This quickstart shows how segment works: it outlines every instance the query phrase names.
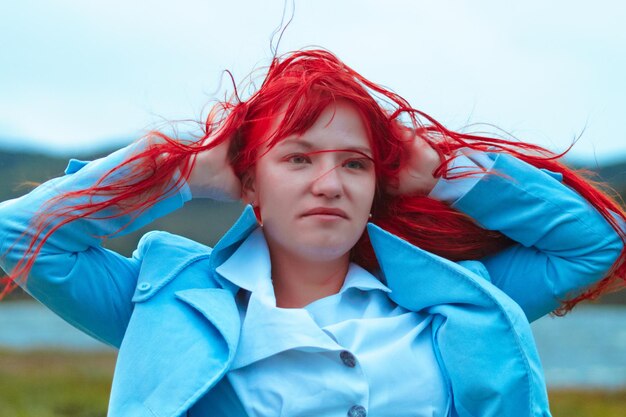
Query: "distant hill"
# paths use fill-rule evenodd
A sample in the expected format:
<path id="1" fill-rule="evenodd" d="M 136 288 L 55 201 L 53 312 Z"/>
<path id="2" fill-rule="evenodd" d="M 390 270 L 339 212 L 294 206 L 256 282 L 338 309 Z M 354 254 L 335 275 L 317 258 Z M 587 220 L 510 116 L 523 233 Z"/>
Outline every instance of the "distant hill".
<path id="1" fill-rule="evenodd" d="M 593 171 L 597 172 L 600 178 L 608 183 L 621 195 L 623 199 L 626 198 L 626 161 L 622 161 L 620 162 L 614 163 L 598 167 Z"/>
<path id="2" fill-rule="evenodd" d="M 149 230 L 164 230 L 183 235 L 206 244 L 213 245 L 238 217 L 242 209 L 241 204 L 215 202 L 208 200 L 192 200 L 182 209 L 156 221 L 147 227 L 129 235 L 107 241 L 104 246 L 128 256 L 132 253 L 140 237 Z M 43 182 L 50 178 L 62 175 L 69 158 L 52 157 L 45 155 L 24 152 L 0 151 L 0 202 L 26 193 L 30 188 L 22 184 L 26 182 Z M 625 161 L 605 166 L 596 167 L 595 172 L 623 196 L 626 196 L 626 159 Z M 626 304 L 626 291 L 604 297 L 604 302 L 621 303 Z M 103 152 L 99 154 L 80 158 L 89 160 L 107 153 Z M 22 296 L 17 293 L 11 297 Z"/>

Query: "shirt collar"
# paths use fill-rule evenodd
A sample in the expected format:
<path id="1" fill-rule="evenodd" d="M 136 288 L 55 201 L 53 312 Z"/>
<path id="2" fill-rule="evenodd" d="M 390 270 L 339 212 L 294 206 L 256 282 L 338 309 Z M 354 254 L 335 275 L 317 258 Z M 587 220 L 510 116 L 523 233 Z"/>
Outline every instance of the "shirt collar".
<path id="1" fill-rule="evenodd" d="M 250 234 L 230 257 L 226 261 L 216 268 L 216 272 L 236 286 L 261 296 L 269 301 L 273 300 L 275 306 L 275 299 L 273 287 L 271 279 L 271 264 L 268 246 L 261 229 L 257 228 Z"/>
<path id="2" fill-rule="evenodd" d="M 269 304 L 253 293 L 250 298 L 242 325 L 241 335 L 231 370 L 240 368 L 282 352 L 293 349 L 312 351 L 337 350 L 341 349 L 315 322 L 306 309 L 288 309 L 278 308 Z"/>
<path id="3" fill-rule="evenodd" d="M 380 290 L 388 293 L 392 291 L 377 278 L 366 270 L 355 263 L 350 263 L 346 277 L 342 287 L 339 292 L 341 294 L 349 289 L 354 288 L 365 291 L 374 290 Z"/>
<path id="4" fill-rule="evenodd" d="M 255 285 L 247 285 L 248 289 L 253 291 L 250 297 L 242 327 L 241 336 L 237 352 L 230 370 L 238 369 L 274 355 L 292 349 L 315 351 L 341 350 L 342 349 L 322 328 L 309 309 L 316 310 L 315 302 L 303 309 L 285 309 L 276 307 L 275 299 L 271 282 L 267 274 L 264 278 L 259 275 L 257 280 L 266 282 Z M 342 293 L 352 289 L 357 289 L 367 291 L 380 290 L 386 292 L 391 292 L 388 288 L 367 271 L 355 264 L 350 265 L 344 284 L 338 293 L 317 301 L 327 301 L 341 304 L 349 301 L 342 298 Z M 250 248 L 259 248 L 252 245 L 242 246 L 244 251 Z M 337 311 L 330 309 L 326 313 L 333 315 Z M 338 315 L 330 321 L 334 322 L 342 315 Z M 238 280 L 242 284 L 249 284 L 243 280 Z"/>
<path id="5" fill-rule="evenodd" d="M 226 261 L 216 268 L 216 272 L 235 286 L 251 292 L 242 328 L 238 349 L 231 370 L 237 369 L 289 349 L 303 349 L 312 351 L 341 349 L 316 323 L 306 309 L 287 309 L 277 308 L 271 276 L 271 263 L 268 246 L 261 229 L 257 228 L 248 236 Z M 358 265 L 350 264 L 345 280 L 339 294 L 353 288 L 366 291 L 373 290 L 390 291 L 382 282 Z"/>
<path id="6" fill-rule="evenodd" d="M 221 265 L 216 268 L 216 272 L 235 285 L 263 297 L 268 302 L 273 302 L 275 306 L 275 298 L 271 276 L 271 263 L 268 246 L 261 229 L 257 228 L 250 234 L 230 257 Z M 357 264 L 351 263 L 339 294 L 353 288 L 365 291 L 372 290 L 379 290 L 390 293 L 390 289 L 374 276 Z"/>

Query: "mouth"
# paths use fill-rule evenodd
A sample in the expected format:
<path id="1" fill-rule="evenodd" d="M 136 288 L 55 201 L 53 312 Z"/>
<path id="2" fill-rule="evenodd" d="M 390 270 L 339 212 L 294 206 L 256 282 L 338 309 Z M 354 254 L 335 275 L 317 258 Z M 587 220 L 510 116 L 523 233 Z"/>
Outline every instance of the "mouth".
<path id="1" fill-rule="evenodd" d="M 319 218 L 336 219 L 341 218 L 348 219 L 348 216 L 346 212 L 340 209 L 336 208 L 331 208 L 319 207 L 310 210 L 304 213 L 302 217 L 308 217 L 315 216 Z"/>

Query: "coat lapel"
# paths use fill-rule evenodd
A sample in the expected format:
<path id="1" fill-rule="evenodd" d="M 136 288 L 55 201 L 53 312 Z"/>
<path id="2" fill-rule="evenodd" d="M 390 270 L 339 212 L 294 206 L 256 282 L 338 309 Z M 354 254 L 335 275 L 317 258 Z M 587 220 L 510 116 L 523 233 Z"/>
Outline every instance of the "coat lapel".
<path id="1" fill-rule="evenodd" d="M 133 298 L 135 308 L 119 352 L 112 389 L 109 416 L 177 417 L 182 415 L 220 380 L 231 366 L 238 345 L 241 323 L 234 296 L 239 288 L 216 274 L 215 268 L 228 259 L 241 243 L 257 226 L 255 215 L 248 205 L 238 220 L 213 249 L 181 237 L 162 232 L 153 232 L 142 240 L 139 250 L 144 256 L 137 289 Z"/>
<path id="2" fill-rule="evenodd" d="M 425 310 L 436 317 L 433 333 L 435 347 L 451 385 L 455 409 L 460 417 L 482 416 L 489 417 L 549 416 L 547 395 L 539 358 L 537 354 L 529 324 L 521 308 L 485 278 L 455 263 L 418 248 L 370 223 L 367 230 L 388 287 L 392 290 L 390 298 L 403 307 L 415 311 Z M 473 265 L 472 269 L 478 272 L 483 271 Z"/>
<path id="3" fill-rule="evenodd" d="M 176 417 L 181 415 L 223 377 L 232 363 L 239 336 L 240 322 L 236 304 L 230 291 L 219 288 L 201 288 L 182 290 L 169 287 L 184 286 L 184 282 L 190 278 L 185 275 L 197 274 L 197 270 L 188 268 L 151 299 L 136 306 L 118 356 L 109 412 L 109 416 L 127 416 Z"/>
<path id="4" fill-rule="evenodd" d="M 134 298 L 134 310 L 119 352 L 112 389 L 109 416 L 124 416 L 175 417 L 183 415 L 193 404 L 205 395 L 224 375 L 230 367 L 237 348 L 241 323 L 232 288 L 223 288 L 213 275 L 210 266 L 209 248 L 180 237 L 161 232 L 153 234 L 143 241 L 141 250 L 145 256 Z M 167 259 L 167 267 L 162 266 Z"/>

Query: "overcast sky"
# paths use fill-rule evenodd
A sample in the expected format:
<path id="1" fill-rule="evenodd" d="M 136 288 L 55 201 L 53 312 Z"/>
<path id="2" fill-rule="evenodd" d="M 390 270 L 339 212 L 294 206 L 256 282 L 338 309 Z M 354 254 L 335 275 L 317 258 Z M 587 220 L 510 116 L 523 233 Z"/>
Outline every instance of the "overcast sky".
<path id="1" fill-rule="evenodd" d="M 561 151 L 584 130 L 584 134 L 571 154 L 578 159 L 599 159 L 602 163 L 626 154 L 626 3 L 620 1 L 528 0 L 523 2 L 440 0 L 295 0 L 295 18 L 282 38 L 279 53 L 311 45 L 322 45 L 367 77 L 403 95 L 415 106 L 457 130 L 470 123 L 489 122 L 523 139 Z M 269 64 L 271 32 L 280 24 L 284 0 L 181 0 L 175 1 L 113 0 L 19 0 L 0 4 L 0 144 L 45 149 L 59 154 L 116 145 L 141 135 L 146 129 L 164 120 L 200 118 L 219 87 L 222 69 L 231 69 L 239 82 L 254 68 Z"/>

